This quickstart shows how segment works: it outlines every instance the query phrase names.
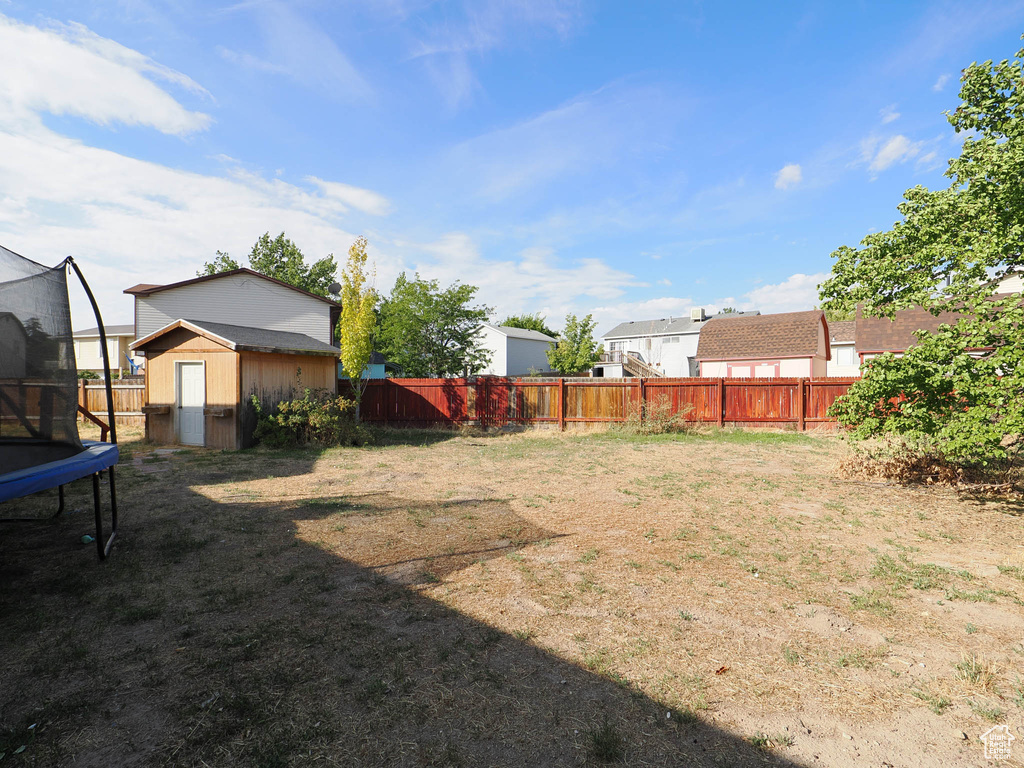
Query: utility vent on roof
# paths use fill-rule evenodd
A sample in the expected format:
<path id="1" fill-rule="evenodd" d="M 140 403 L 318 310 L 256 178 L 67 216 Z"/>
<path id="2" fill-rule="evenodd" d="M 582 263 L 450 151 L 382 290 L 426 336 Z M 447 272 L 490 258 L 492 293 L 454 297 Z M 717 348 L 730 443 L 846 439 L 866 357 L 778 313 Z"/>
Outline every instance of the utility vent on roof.
<path id="1" fill-rule="evenodd" d="M 690 315 L 691 321 L 696 322 L 701 322 L 705 320 L 706 316 L 704 308 L 691 308 Z"/>

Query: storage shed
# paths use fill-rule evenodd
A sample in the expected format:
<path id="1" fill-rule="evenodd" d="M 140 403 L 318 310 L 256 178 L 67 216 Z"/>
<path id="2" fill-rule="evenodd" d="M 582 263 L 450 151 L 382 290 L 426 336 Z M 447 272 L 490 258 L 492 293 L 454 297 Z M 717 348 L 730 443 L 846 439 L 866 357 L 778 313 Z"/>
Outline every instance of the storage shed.
<path id="1" fill-rule="evenodd" d="M 177 443 L 223 449 L 243 448 L 251 444 L 255 418 L 250 398 L 255 394 L 267 409 L 307 388 L 336 391 L 338 348 L 303 334 L 203 321 L 179 319 L 134 342 L 131 348 L 145 354 L 146 436 L 157 443 Z"/>
<path id="2" fill-rule="evenodd" d="M 764 378 L 795 377 L 820 378 L 825 376 L 831 353 L 828 324 L 822 310 L 812 310 L 764 315 L 718 316 L 707 322 L 701 331 L 697 351 L 701 377 L 744 378 Z"/>

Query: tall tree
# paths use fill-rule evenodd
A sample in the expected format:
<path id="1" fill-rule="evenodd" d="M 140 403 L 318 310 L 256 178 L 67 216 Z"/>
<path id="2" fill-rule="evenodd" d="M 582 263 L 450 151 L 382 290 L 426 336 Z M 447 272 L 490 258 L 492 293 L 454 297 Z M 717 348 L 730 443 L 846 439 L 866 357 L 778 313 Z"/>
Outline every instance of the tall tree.
<path id="1" fill-rule="evenodd" d="M 197 271 L 197 276 L 208 276 L 234 270 L 240 268 L 240 264 L 230 257 L 228 253 L 217 250 L 215 258 L 212 261 L 204 263 L 203 268 Z"/>
<path id="2" fill-rule="evenodd" d="M 826 312 L 849 312 L 859 304 L 866 315 L 891 317 L 898 310 L 919 304 L 938 316 L 944 312 L 962 313 L 933 333 L 918 333 L 919 343 L 899 358 L 886 354 L 871 361 L 863 377 L 833 408 L 834 413 L 861 436 L 892 433 L 925 439 L 948 458 L 970 463 L 1004 462 L 1017 454 L 1024 431 L 1024 311 L 1020 295 L 995 297 L 995 279 L 1024 265 L 1024 56 L 1022 49 L 1013 61 L 974 63 L 962 72 L 959 107 L 947 116 L 955 131 L 965 135 L 960 156 L 948 162 L 949 187 L 934 192 L 919 185 L 907 191 L 899 208 L 902 218 L 891 230 L 867 235 L 859 248 L 841 247 L 832 254 L 835 261 L 831 275 L 819 288 Z"/>
<path id="3" fill-rule="evenodd" d="M 565 329 L 558 338 L 558 342 L 547 351 L 547 357 L 551 368 L 567 376 L 572 376 L 591 368 L 594 362 L 600 359 L 600 354 L 603 348 L 596 345 L 593 335 L 596 324 L 590 313 L 580 321 L 574 314 L 567 314 Z"/>
<path id="4" fill-rule="evenodd" d="M 356 403 L 355 410 L 355 421 L 360 421 L 360 404 L 367 382 L 363 375 L 371 357 L 376 316 L 377 294 L 371 284 L 375 273 L 372 268 L 367 272 L 367 238 L 360 236 L 349 249 L 347 263 L 341 275 L 341 298 L 342 308 L 339 323 L 339 335 L 343 369 L 349 377 Z"/>
<path id="5" fill-rule="evenodd" d="M 546 326 L 546 318 L 538 313 L 534 314 L 509 315 L 500 325 L 504 326 L 536 331 L 557 339 L 557 333 Z"/>
<path id="6" fill-rule="evenodd" d="M 332 253 L 308 266 L 299 249 L 283 232 L 272 240 L 268 233 L 262 234 L 254 245 L 249 255 L 249 265 L 252 270 L 322 296 L 329 295 L 329 287 L 334 281 L 337 266 Z M 218 250 L 214 259 L 206 263 L 197 275 L 204 276 L 240 268 L 240 264 L 226 253 Z"/>
<path id="7" fill-rule="evenodd" d="M 412 280 L 403 272 L 398 278 L 390 295 L 381 305 L 379 337 L 380 350 L 393 362 L 402 366 L 406 375 L 412 377 L 445 377 L 469 375 L 479 372 L 488 362 L 489 353 L 480 346 L 479 327 L 490 315 L 491 309 L 483 305 L 472 306 L 478 288 L 456 282 L 443 291 L 436 280 L 422 280 L 417 273 Z"/>

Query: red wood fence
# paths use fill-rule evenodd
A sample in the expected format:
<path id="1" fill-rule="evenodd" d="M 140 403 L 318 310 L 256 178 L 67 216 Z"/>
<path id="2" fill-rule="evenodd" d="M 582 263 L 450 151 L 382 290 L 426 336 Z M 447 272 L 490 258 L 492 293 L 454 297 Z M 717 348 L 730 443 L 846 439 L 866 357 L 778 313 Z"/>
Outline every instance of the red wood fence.
<path id="1" fill-rule="evenodd" d="M 483 426 L 550 423 L 564 429 L 567 424 L 624 422 L 635 413 L 681 414 L 685 419 L 720 425 L 791 425 L 800 430 L 835 421 L 827 416 L 828 407 L 858 379 L 710 379 L 706 378 L 562 379 L 509 379 L 493 377 L 478 377 L 474 379 L 388 379 L 368 381 L 361 405 L 361 418 L 370 422 L 400 426 L 475 424 Z M 349 392 L 347 380 L 339 380 L 339 394 Z"/>

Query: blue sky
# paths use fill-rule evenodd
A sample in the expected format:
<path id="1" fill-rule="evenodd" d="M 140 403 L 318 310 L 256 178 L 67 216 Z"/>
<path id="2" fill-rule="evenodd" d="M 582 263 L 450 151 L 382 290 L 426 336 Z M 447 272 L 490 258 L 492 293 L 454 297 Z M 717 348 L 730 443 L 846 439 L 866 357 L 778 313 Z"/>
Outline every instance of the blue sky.
<path id="1" fill-rule="evenodd" d="M 356 234 L 369 237 L 380 291 L 388 292 L 399 270 L 475 284 L 498 320 L 513 312 L 543 312 L 559 328 L 566 312 L 594 313 L 602 332 L 618 321 L 684 314 L 692 305 L 783 311 L 812 307 L 832 250 L 892 224 L 902 191 L 913 185 L 943 186 L 942 170 L 960 146 L 942 112 L 956 107 L 959 71 L 973 60 L 1012 58 L 1024 29 L 1024 3 L 647 3 L 498 1 L 428 2 L 415 0 L 205 3 L 188 0 L 117 0 L 90 3 L 0 0 L 0 244 L 49 264 L 71 253 L 84 265 L 110 322 L 131 322 L 131 301 L 120 292 L 134 283 L 187 279 L 220 248 L 242 260 L 260 233 L 285 231 L 311 259 L 333 252 L 340 262 Z M 75 296 L 76 326 L 89 325 L 81 297 Z"/>

